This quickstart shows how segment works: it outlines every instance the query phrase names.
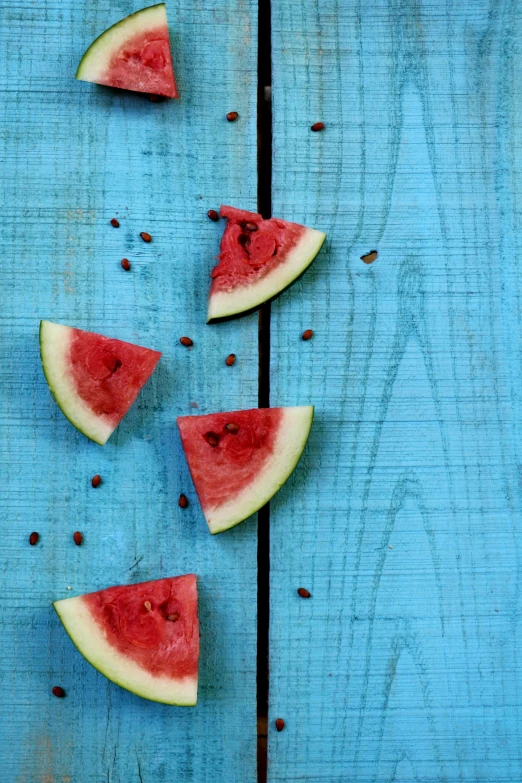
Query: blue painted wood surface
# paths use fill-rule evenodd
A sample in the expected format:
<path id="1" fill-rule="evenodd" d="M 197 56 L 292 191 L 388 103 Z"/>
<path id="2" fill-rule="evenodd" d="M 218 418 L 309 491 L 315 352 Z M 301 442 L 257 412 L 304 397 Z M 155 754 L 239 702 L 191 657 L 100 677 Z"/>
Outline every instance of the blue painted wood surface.
<path id="1" fill-rule="evenodd" d="M 3 4 L 0 38 L 2 201 L 0 432 L 2 530 L 0 538 L 1 654 L 0 779 L 6 783 L 165 783 L 188 781 L 251 781 L 255 780 L 256 520 L 217 538 L 210 537 L 196 499 L 178 439 L 175 416 L 192 412 L 255 406 L 257 399 L 257 316 L 233 324 L 205 327 L 208 274 L 218 247 L 222 227 L 209 221 L 205 212 L 223 202 L 256 207 L 256 4 L 248 0 L 168 2 L 174 61 L 182 100 L 153 104 L 149 99 L 73 81 L 75 67 L 87 45 L 106 27 L 139 7 L 127 0 L 37 0 Z M 193 571 L 199 575 L 202 642 L 199 705 L 194 709 L 171 708 L 145 701 L 113 685 L 92 669 L 72 646 L 51 607 L 52 600 L 104 587 Z M 71 427 L 53 402 L 40 367 L 37 327 L 41 316 L 160 349 L 164 355 L 156 373 L 105 448 L 88 441 Z M 54 684 L 64 687 L 68 696 L 61 701 L 50 694 Z M 84 544 L 77 548 L 71 539 L 75 529 L 84 532 Z M 40 532 L 40 544 L 30 548 L 27 538 L 32 530 Z M 189 509 L 178 509 L 179 492 L 189 495 Z M 191 351 L 178 344 L 182 334 L 195 340 Z M 224 359 L 232 351 L 239 357 L 234 367 L 225 367 Z M 225 113 L 238 110 L 241 121 L 227 124 Z M 93 491 L 89 478 L 100 473 L 104 483 Z M 119 267 L 124 255 L 132 262 L 130 274 Z M 153 234 L 150 246 L 138 237 L 142 230 Z M 121 221 L 119 230 L 108 225 L 114 215 Z"/>
<path id="2" fill-rule="evenodd" d="M 271 589 L 269 781 L 387 783 L 479 781 L 519 783 L 522 779 L 522 674 L 520 658 L 521 458 L 520 168 L 522 5 L 514 0 L 433 3 L 420 0 L 273 0 L 274 214 L 328 231 L 327 247 L 299 283 L 272 306 L 271 404 L 316 403 L 316 419 L 306 454 L 292 479 L 271 504 Z M 359 256 L 376 248 L 380 257 L 366 266 Z M 278 735 L 272 723 L 277 716 L 286 719 L 286 729 Z M 313 341 L 302 343 L 299 336 L 306 327 L 315 330 Z M 312 591 L 311 601 L 297 598 L 299 585 Z M 311 123 L 325 121 L 324 133 L 310 133 Z"/>

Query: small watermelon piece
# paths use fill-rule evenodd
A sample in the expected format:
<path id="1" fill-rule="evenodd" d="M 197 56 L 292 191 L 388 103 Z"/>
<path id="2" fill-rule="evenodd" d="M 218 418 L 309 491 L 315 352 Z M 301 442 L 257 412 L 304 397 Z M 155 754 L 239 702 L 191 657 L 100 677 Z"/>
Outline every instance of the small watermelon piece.
<path id="1" fill-rule="evenodd" d="M 207 322 L 249 311 L 276 296 L 298 278 L 311 263 L 319 251 L 326 237 L 324 233 L 299 224 L 288 222 L 275 218 L 264 220 L 261 215 L 227 206 L 221 206 L 220 215 L 228 220 L 222 239 L 218 263 L 211 273 L 212 280 L 209 297 Z"/>
<path id="2" fill-rule="evenodd" d="M 114 683 L 146 699 L 172 705 L 193 706 L 197 700 L 199 636 L 196 575 L 190 574 L 131 585 L 119 586 L 80 596 L 56 601 L 53 605 L 69 636 L 82 655 L 101 673 Z"/>
<path id="3" fill-rule="evenodd" d="M 76 79 L 88 82 L 129 90 L 175 98 L 179 97 L 174 76 L 165 4 L 161 3 L 141 10 L 125 18 L 108 29 L 96 39 L 85 53 L 77 70 Z"/>
<path id="4" fill-rule="evenodd" d="M 140 390 L 154 370 L 161 356 L 160 352 L 90 332 L 42 320 L 40 324 L 40 353 L 45 376 L 55 400 L 64 414 L 75 427 L 92 440 L 103 445 L 133 404 Z"/>
<path id="5" fill-rule="evenodd" d="M 294 470 L 307 442 L 313 418 L 313 406 L 245 410 L 197 416 L 184 416 L 177 419 L 183 447 L 198 496 L 211 533 L 215 534 L 234 526 L 258 511 L 283 485 Z"/>

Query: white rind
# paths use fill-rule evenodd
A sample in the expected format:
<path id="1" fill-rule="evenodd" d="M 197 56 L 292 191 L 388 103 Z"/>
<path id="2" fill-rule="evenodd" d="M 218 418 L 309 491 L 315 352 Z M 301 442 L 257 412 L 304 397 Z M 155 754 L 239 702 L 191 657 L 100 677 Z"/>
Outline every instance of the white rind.
<path id="1" fill-rule="evenodd" d="M 59 407 L 70 422 L 87 437 L 101 445 L 105 444 L 115 427 L 93 412 L 83 401 L 77 393 L 71 379 L 70 363 L 68 358 L 71 339 L 74 329 L 70 327 L 42 320 L 40 324 L 40 345 L 41 359 L 44 373 L 51 391 Z"/>
<path id="2" fill-rule="evenodd" d="M 142 32 L 145 28 L 152 29 L 156 26 L 158 27 L 167 26 L 166 4 L 162 3 L 141 10 L 123 19 L 108 29 L 97 38 L 85 53 L 78 67 L 75 79 L 84 81 L 97 83 L 104 75 L 114 53 L 133 36 Z"/>
<path id="3" fill-rule="evenodd" d="M 109 644 L 101 626 L 92 616 L 84 599 L 81 596 L 54 602 L 54 607 L 72 641 L 88 662 L 111 681 L 141 697 L 154 701 L 176 706 L 195 706 L 197 701 L 197 677 L 178 679 L 153 676 L 131 659 L 121 654 Z"/>
<path id="4" fill-rule="evenodd" d="M 292 283 L 310 265 L 323 245 L 327 234 L 307 227 L 305 232 L 294 248 L 290 250 L 285 260 L 265 276 L 258 281 L 249 285 L 238 287 L 230 291 L 221 291 L 211 294 L 208 307 L 207 322 L 215 319 L 235 315 L 253 309 L 277 295 Z"/>
<path id="5" fill-rule="evenodd" d="M 313 419 L 314 406 L 283 407 L 283 415 L 272 454 L 268 460 L 262 473 L 237 496 L 233 500 L 214 509 L 202 509 L 212 534 L 222 532 L 242 522 L 261 508 L 277 493 L 287 480 L 297 465 L 308 439 Z"/>

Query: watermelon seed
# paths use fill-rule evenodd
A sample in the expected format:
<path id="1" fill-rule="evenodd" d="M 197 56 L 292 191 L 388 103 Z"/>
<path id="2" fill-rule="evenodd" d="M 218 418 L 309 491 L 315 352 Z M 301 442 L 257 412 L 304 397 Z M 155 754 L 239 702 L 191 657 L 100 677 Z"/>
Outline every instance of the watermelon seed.
<path id="1" fill-rule="evenodd" d="M 144 242 L 149 243 L 151 242 L 152 238 L 152 237 L 149 233 L 145 232 L 140 232 L 140 236 Z"/>
<path id="2" fill-rule="evenodd" d="M 36 532 L 32 532 L 29 537 L 29 542 L 31 546 L 33 546 L 38 542 L 39 538 L 39 534 Z"/>
<path id="3" fill-rule="evenodd" d="M 254 232 L 258 230 L 258 226 L 255 223 L 251 222 L 241 222 L 240 225 L 243 229 L 243 230 L 247 231 Z"/>
<path id="4" fill-rule="evenodd" d="M 149 94 L 149 96 L 148 97 L 151 102 L 163 102 L 164 98 L 164 96 L 157 95 L 153 94 Z"/>
<path id="5" fill-rule="evenodd" d="M 378 255 L 378 254 L 377 250 L 373 250 L 368 253 L 363 255 L 360 257 L 363 262 L 367 264 L 371 264 L 372 263 L 377 259 Z"/>
<path id="6" fill-rule="evenodd" d="M 65 693 L 64 689 L 59 686 L 54 686 L 52 689 L 52 693 L 55 697 L 60 698 L 61 698 L 65 697 Z"/>
<path id="7" fill-rule="evenodd" d="M 121 260 L 121 264 L 122 268 L 126 271 L 130 271 L 131 267 L 130 261 L 126 258 L 124 258 Z"/>
<path id="8" fill-rule="evenodd" d="M 229 423 L 225 425 L 225 428 L 229 433 L 234 435 L 238 433 L 239 429 L 239 426 L 235 423 Z"/>
<path id="9" fill-rule="evenodd" d="M 180 494 L 178 502 L 179 507 L 183 509 L 188 507 L 188 500 L 186 496 L 184 494 Z"/>
<path id="10" fill-rule="evenodd" d="M 305 341 L 306 341 L 311 339 L 313 335 L 313 330 L 309 329 L 306 329 L 302 334 L 302 340 Z"/>
<path id="11" fill-rule="evenodd" d="M 152 606 L 150 600 L 149 602 L 148 600 L 144 602 L 144 606 L 146 610 L 150 612 L 152 610 Z"/>
<path id="12" fill-rule="evenodd" d="M 78 546 L 82 545 L 83 540 L 83 536 L 81 532 L 77 531 L 73 534 L 73 539 L 75 544 Z"/>
<path id="13" fill-rule="evenodd" d="M 180 338 L 180 342 L 183 346 L 188 347 L 194 346 L 193 345 L 193 340 L 186 336 L 184 336 Z"/>
<path id="14" fill-rule="evenodd" d="M 102 480 L 100 475 L 96 474 L 96 475 L 92 477 L 91 482 L 92 488 L 96 488 L 101 484 Z"/>
<path id="15" fill-rule="evenodd" d="M 178 613 L 174 613 L 172 614 L 168 614 L 166 618 L 168 621 L 175 622 L 178 620 L 180 615 Z"/>
<path id="16" fill-rule="evenodd" d="M 115 218 L 112 218 L 110 221 L 111 225 L 116 228 L 118 228 L 120 225 L 119 221 Z"/>
<path id="17" fill-rule="evenodd" d="M 282 718 L 278 718 L 275 722 L 275 725 L 278 732 L 282 731 L 285 726 L 285 723 L 283 719 Z"/>
<path id="18" fill-rule="evenodd" d="M 323 122 L 316 122 L 318 123 L 314 123 L 311 127 L 311 130 L 315 132 L 318 132 L 323 130 L 325 126 Z"/>
<path id="19" fill-rule="evenodd" d="M 225 363 L 226 363 L 227 366 L 231 366 L 235 363 L 236 359 L 236 355 L 234 354 L 230 354 L 226 359 Z"/>
<path id="20" fill-rule="evenodd" d="M 237 120 L 239 116 L 238 112 L 232 111 L 234 112 L 231 112 L 227 113 L 226 117 L 227 121 L 232 122 L 236 121 Z"/>
<path id="21" fill-rule="evenodd" d="M 209 219 L 215 222 L 219 221 L 219 216 L 217 211 L 212 209 L 209 209 L 207 213 Z"/>
<path id="22" fill-rule="evenodd" d="M 309 598 L 311 597 L 311 593 L 307 590 L 306 589 L 301 587 L 297 591 L 299 596 L 303 598 Z"/>
<path id="23" fill-rule="evenodd" d="M 241 246 L 245 248 L 249 246 L 251 244 L 251 240 L 248 234 L 243 233 L 238 236 L 238 241 Z"/>
<path id="24" fill-rule="evenodd" d="M 211 432 L 207 432 L 204 437 L 207 441 L 211 447 L 216 447 L 218 444 L 219 440 L 219 436 L 215 433 Z"/>

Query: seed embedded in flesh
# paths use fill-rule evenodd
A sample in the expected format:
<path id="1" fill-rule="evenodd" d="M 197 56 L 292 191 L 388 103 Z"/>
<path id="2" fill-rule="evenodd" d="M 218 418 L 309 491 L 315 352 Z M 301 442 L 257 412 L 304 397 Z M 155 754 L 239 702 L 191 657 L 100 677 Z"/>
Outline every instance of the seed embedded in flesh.
<path id="1" fill-rule="evenodd" d="M 204 436 L 208 443 L 211 447 L 216 447 L 218 444 L 219 440 L 219 436 L 215 433 L 211 432 L 207 432 Z"/>
<path id="2" fill-rule="evenodd" d="M 121 264 L 122 268 L 126 271 L 130 271 L 131 267 L 130 261 L 126 258 L 124 258 L 121 260 Z"/>
<path id="3" fill-rule="evenodd" d="M 247 231 L 254 232 L 258 230 L 258 226 L 255 223 L 251 222 L 245 222 L 240 224 L 243 229 Z"/>
<path id="4" fill-rule="evenodd" d="M 91 482 L 92 488 L 96 488 L 101 484 L 102 480 L 100 475 L 96 474 L 96 475 L 92 477 Z"/>
<path id="5" fill-rule="evenodd" d="M 73 537 L 74 543 L 78 546 L 82 545 L 83 540 L 83 536 L 81 532 L 78 531 L 74 532 Z"/>
<path id="6" fill-rule="evenodd" d="M 144 606 L 146 610 L 150 612 L 152 610 L 152 606 L 151 602 L 147 600 L 147 601 L 144 602 Z"/>
<path id="7" fill-rule="evenodd" d="M 275 726 L 278 732 L 282 731 L 284 728 L 285 727 L 285 723 L 283 719 L 282 718 L 278 718 L 275 722 Z"/>
<path id="8" fill-rule="evenodd" d="M 227 366 L 231 366 L 235 363 L 236 359 L 236 355 L 235 354 L 231 354 L 228 356 L 227 357 L 225 362 Z"/>
<path id="9" fill-rule="evenodd" d="M 238 241 L 241 246 L 245 248 L 249 246 L 250 246 L 251 242 L 250 236 L 246 233 L 241 233 L 238 238 Z"/>
<path id="10" fill-rule="evenodd" d="M 208 210 L 207 215 L 209 219 L 215 222 L 219 221 L 219 215 L 217 211 L 213 209 L 209 209 L 211 210 Z"/>
<path id="11" fill-rule="evenodd" d="M 307 590 L 304 588 L 300 587 L 297 591 L 299 596 L 303 598 L 309 598 L 311 597 L 311 593 Z"/>
<path id="12" fill-rule="evenodd" d="M 38 542 L 39 538 L 39 534 L 36 532 L 32 532 L 29 537 L 29 542 L 31 546 L 33 546 Z"/>
<path id="13" fill-rule="evenodd" d="M 116 228 L 120 226 L 120 225 L 119 221 L 115 218 L 112 218 L 110 221 L 111 225 Z"/>
<path id="14" fill-rule="evenodd" d="M 188 500 L 186 496 L 184 494 L 180 494 L 178 502 L 179 507 L 183 509 L 188 507 Z"/>
<path id="15" fill-rule="evenodd" d="M 237 424 L 232 422 L 225 425 L 225 429 L 231 434 L 237 434 L 239 430 L 239 425 L 237 425 Z"/>
<path id="16" fill-rule="evenodd" d="M 149 233 L 145 232 L 140 232 L 140 236 L 144 242 L 149 243 L 151 242 L 152 238 L 152 237 Z"/>
<path id="17" fill-rule="evenodd" d="M 238 112 L 232 111 L 234 112 L 231 112 L 227 113 L 226 117 L 227 121 L 232 122 L 236 121 L 237 120 L 239 116 Z"/>
<path id="18" fill-rule="evenodd" d="M 178 613 L 174 613 L 172 614 L 168 614 L 166 618 L 168 621 L 175 622 L 179 619 L 180 615 Z"/>
<path id="19" fill-rule="evenodd" d="M 313 336 L 313 330 L 309 329 L 306 329 L 302 334 L 302 339 L 303 341 L 307 341 L 311 339 Z"/>
<path id="20" fill-rule="evenodd" d="M 184 336 L 180 338 L 180 342 L 183 346 L 188 347 L 194 346 L 193 345 L 193 340 L 186 336 Z"/>
<path id="21" fill-rule="evenodd" d="M 363 262 L 367 264 L 371 264 L 372 263 L 377 259 L 378 255 L 378 251 L 377 250 L 373 250 L 368 253 L 363 255 L 360 257 Z"/>
<path id="22" fill-rule="evenodd" d="M 311 126 L 311 130 L 314 132 L 318 132 L 323 130 L 325 126 L 323 122 L 316 122 Z"/>

